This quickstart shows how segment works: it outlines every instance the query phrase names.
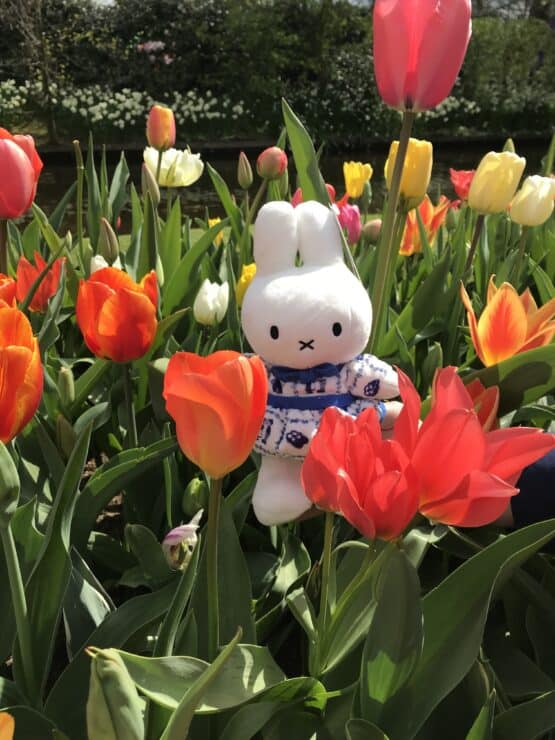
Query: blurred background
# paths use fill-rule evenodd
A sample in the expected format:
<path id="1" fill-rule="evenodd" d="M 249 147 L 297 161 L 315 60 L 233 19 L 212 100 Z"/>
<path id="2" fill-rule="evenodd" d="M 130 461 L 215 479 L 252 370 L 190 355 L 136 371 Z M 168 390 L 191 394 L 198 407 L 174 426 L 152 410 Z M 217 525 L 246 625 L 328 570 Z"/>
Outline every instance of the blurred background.
<path id="1" fill-rule="evenodd" d="M 154 102 L 165 103 L 176 112 L 178 147 L 188 145 L 206 157 L 232 182 L 238 150 L 243 149 L 254 156 L 262 147 L 275 142 L 282 127 L 280 99 L 285 96 L 323 152 L 322 167 L 327 180 L 339 184 L 343 159 L 361 159 L 381 168 L 389 141 L 399 133 L 399 115 L 382 104 L 374 83 L 372 51 L 372 2 L 339 0 L 0 0 L 0 126 L 35 135 L 50 173 L 41 180 L 42 196 L 55 202 L 73 176 L 71 141 L 78 137 L 85 145 L 90 131 L 96 147 L 130 150 L 129 165 L 138 167 L 142 154 L 146 113 Z M 532 168 L 538 166 L 555 122 L 555 42 L 555 4 L 550 0 L 473 0 L 473 34 L 462 70 L 452 94 L 438 108 L 419 115 L 413 135 L 434 140 L 439 191 L 447 179 L 448 167 L 474 168 L 483 153 L 512 135 L 520 153 L 526 155 Z M 209 184 L 202 181 L 187 193 L 192 207 L 210 200 Z"/>

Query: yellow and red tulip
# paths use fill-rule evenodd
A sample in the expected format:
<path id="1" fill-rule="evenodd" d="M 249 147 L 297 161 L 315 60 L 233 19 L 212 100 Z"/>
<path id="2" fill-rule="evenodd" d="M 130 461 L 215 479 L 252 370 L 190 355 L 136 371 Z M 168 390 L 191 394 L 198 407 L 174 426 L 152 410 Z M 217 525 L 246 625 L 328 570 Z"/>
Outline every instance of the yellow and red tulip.
<path id="1" fill-rule="evenodd" d="M 432 244 L 435 237 L 440 227 L 445 221 L 448 209 L 453 205 L 446 196 L 442 195 L 437 206 L 433 205 L 427 194 L 416 210 L 414 209 L 407 214 L 405 227 L 400 247 L 399 254 L 409 256 L 422 251 L 422 245 L 417 215 L 417 209 L 420 216 L 429 243 Z"/>
<path id="2" fill-rule="evenodd" d="M 137 284 L 124 272 L 112 267 L 105 267 L 93 273 L 88 280 L 81 280 L 77 297 L 76 310 L 77 321 L 89 350 L 99 357 L 110 359 L 116 362 L 128 362 L 142 357 L 149 349 L 154 339 L 157 328 L 156 310 L 158 297 L 158 290 L 155 272 L 151 271 Z"/>
<path id="3" fill-rule="evenodd" d="M 528 287 L 520 296 L 510 283 L 505 282 L 497 289 L 492 275 L 489 282 L 486 307 L 477 321 L 468 293 L 461 283 L 461 297 L 466 309 L 472 341 L 478 356 L 485 366 L 491 366 L 522 352 L 548 344 L 555 334 L 555 297 L 539 309 Z"/>
<path id="4" fill-rule="evenodd" d="M 16 308 L 5 304 L 0 304 L 0 441 L 6 443 L 13 439 L 32 418 L 41 400 L 43 384 L 43 373 L 38 342 L 32 331 L 31 324 L 23 312 Z"/>
<path id="5" fill-rule="evenodd" d="M 252 449 L 264 417 L 267 393 L 267 375 L 262 361 L 256 356 L 248 358 L 234 351 L 219 351 L 205 357 L 186 352 L 178 352 L 170 359 L 165 377 L 163 394 L 168 412 L 176 423 L 177 439 L 184 454 L 212 478 L 221 478 L 244 462 Z"/>

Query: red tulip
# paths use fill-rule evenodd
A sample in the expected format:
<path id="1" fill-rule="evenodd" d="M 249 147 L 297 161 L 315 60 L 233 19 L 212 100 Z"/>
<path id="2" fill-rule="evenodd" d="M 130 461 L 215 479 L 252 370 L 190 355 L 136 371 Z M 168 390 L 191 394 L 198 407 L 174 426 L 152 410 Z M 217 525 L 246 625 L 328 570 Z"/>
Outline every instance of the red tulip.
<path id="1" fill-rule="evenodd" d="M 15 307 L 0 304 L 0 441 L 6 443 L 13 439 L 26 424 L 30 421 L 38 407 L 41 398 L 43 385 L 43 373 L 38 342 L 34 336 L 29 321 L 25 315 Z"/>
<path id="2" fill-rule="evenodd" d="M 468 200 L 469 189 L 476 170 L 455 170 L 450 167 L 449 172 L 451 182 L 456 193 L 459 198 L 464 201 Z"/>
<path id="3" fill-rule="evenodd" d="M 96 356 L 110 359 L 116 362 L 128 362 L 142 357 L 149 349 L 154 339 L 157 328 L 156 310 L 158 297 L 158 290 L 155 272 L 151 271 L 137 284 L 123 271 L 111 267 L 107 267 L 94 272 L 89 279 L 80 281 L 76 307 L 76 317 L 87 346 Z"/>
<path id="4" fill-rule="evenodd" d="M 519 491 L 513 486 L 523 469 L 555 447 L 554 437 L 534 428 L 516 428 L 485 431 L 475 410 L 473 401 L 453 366 L 438 371 L 434 379 L 431 411 L 419 428 L 420 400 L 411 382 L 403 372 L 398 370 L 400 391 L 404 406 L 395 426 L 394 436 L 410 458 L 410 464 L 421 513 L 433 520 L 457 526 L 481 526 L 496 520 L 505 510 L 511 497 Z"/>
<path id="5" fill-rule="evenodd" d="M 262 423 L 266 407 L 267 387 L 267 375 L 262 361 L 256 356 L 248 358 L 232 351 L 219 351 L 204 358 L 189 352 L 178 352 L 170 359 L 165 377 L 163 394 L 168 412 L 175 421 L 178 441 L 185 455 L 212 478 L 220 478 L 239 466 L 246 460 L 253 446 Z"/>
<path id="6" fill-rule="evenodd" d="M 449 95 L 462 64 L 471 34 L 471 0 L 451 0 L 445 3 L 434 0 L 375 0 L 373 16 L 374 59 L 376 81 L 380 95 L 386 104 L 397 109 L 411 109 L 416 111 L 433 108 Z"/>
<path id="7" fill-rule="evenodd" d="M 4 301 L 6 304 L 11 305 L 15 302 L 16 289 L 16 283 L 13 278 L 0 273 L 0 301 Z"/>
<path id="8" fill-rule="evenodd" d="M 303 202 L 303 196 L 302 189 L 299 187 L 294 193 L 291 199 L 291 204 L 295 207 Z M 325 186 L 331 203 L 335 202 L 336 195 L 336 191 L 332 184 L 326 183 Z"/>
<path id="9" fill-rule="evenodd" d="M 416 491 L 412 483 L 408 457 L 399 443 L 393 440 L 382 440 L 380 426 L 374 409 L 367 409 L 355 419 L 332 406 L 324 411 L 317 433 L 312 440 L 301 470 L 301 481 L 307 497 L 320 508 L 340 513 L 355 527 L 368 538 L 394 539 L 402 533 L 416 513 L 418 501 Z"/>
<path id="10" fill-rule="evenodd" d="M 42 312 L 47 309 L 49 299 L 57 292 L 59 285 L 62 265 L 65 258 L 61 258 L 55 260 L 51 267 L 42 280 L 31 301 L 29 307 L 30 311 Z M 18 262 L 16 275 L 17 281 L 16 295 L 18 302 L 22 302 L 26 297 L 36 279 L 45 268 L 47 264 L 38 252 L 35 251 L 34 257 L 35 261 L 35 265 L 31 264 L 25 257 L 21 257 Z"/>
<path id="11" fill-rule="evenodd" d="M 25 135 L 12 135 L 6 130 L 0 127 L 0 219 L 6 219 L 17 218 L 26 212 L 31 206 L 35 197 L 38 179 L 43 165 L 41 160 L 36 151 L 33 138 Z"/>

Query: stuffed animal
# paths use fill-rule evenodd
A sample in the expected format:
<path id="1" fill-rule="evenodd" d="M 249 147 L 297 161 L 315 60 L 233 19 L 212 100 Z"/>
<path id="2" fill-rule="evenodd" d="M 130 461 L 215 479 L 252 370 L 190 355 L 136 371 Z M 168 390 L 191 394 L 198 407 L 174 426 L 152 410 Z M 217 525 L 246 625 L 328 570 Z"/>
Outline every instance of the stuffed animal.
<path id="1" fill-rule="evenodd" d="M 312 506 L 301 487 L 300 468 L 325 407 L 335 406 L 354 417 L 370 406 L 374 407 L 384 429 L 396 415 L 399 404 L 382 402 L 398 395 L 397 374 L 391 366 L 369 354 L 362 354 L 370 336 L 372 309 L 368 293 L 343 260 L 342 242 L 337 217 L 333 210 L 311 200 L 294 207 L 290 203 L 277 201 L 266 204 L 259 212 L 254 229 L 254 255 L 257 268 L 255 277 L 248 288 L 242 305 L 242 326 L 250 345 L 266 364 L 269 389 L 266 414 L 254 448 L 263 455 L 253 499 L 254 510 L 259 522 L 270 525 L 295 520 Z"/>

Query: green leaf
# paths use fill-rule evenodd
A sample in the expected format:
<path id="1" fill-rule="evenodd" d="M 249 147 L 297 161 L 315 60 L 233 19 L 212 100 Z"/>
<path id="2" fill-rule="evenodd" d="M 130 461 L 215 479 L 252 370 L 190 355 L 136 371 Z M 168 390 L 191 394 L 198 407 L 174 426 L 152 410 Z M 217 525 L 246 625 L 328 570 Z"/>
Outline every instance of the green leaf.
<path id="1" fill-rule="evenodd" d="M 141 279 L 149 272 L 156 269 L 157 264 L 159 231 L 158 228 L 158 215 L 148 192 L 144 199 L 143 221 L 141 231 L 141 239 L 138 262 L 136 266 L 135 278 L 137 281 Z"/>
<path id="2" fill-rule="evenodd" d="M 0 711 L 3 711 L 3 708 L 10 705 L 15 705 L 25 702 L 16 684 L 6 678 L 0 677 Z"/>
<path id="3" fill-rule="evenodd" d="M 174 437 L 156 442 L 149 446 L 124 451 L 116 455 L 97 469 L 84 488 L 78 499 L 72 532 L 72 541 L 80 552 L 84 551 L 89 534 L 93 528 L 98 514 L 116 493 L 176 450 L 178 446 Z"/>
<path id="4" fill-rule="evenodd" d="M 168 565 L 160 544 L 152 531 L 143 525 L 137 524 L 128 524 L 125 528 L 125 538 L 129 548 L 136 557 L 143 575 L 148 586 L 155 587 L 163 584 L 175 574 Z M 125 573 L 120 581 L 125 582 Z"/>
<path id="5" fill-rule="evenodd" d="M 71 412 L 75 413 L 85 401 L 92 390 L 99 381 L 105 375 L 112 365 L 110 361 L 101 358 L 97 358 L 94 362 L 75 382 L 75 399 L 71 406 Z"/>
<path id="6" fill-rule="evenodd" d="M 388 736 L 380 729 L 371 723 L 363 719 L 351 719 L 347 722 L 346 727 L 347 740 L 389 740 Z"/>
<path id="7" fill-rule="evenodd" d="M 292 110 L 286 101 L 282 98 L 282 110 L 289 141 L 293 154 L 299 182 L 305 201 L 315 200 L 327 206 L 330 206 L 330 199 L 322 176 L 319 169 L 318 161 L 312 141 L 302 123 Z"/>
<path id="8" fill-rule="evenodd" d="M 493 728 L 493 740 L 533 740 L 542 736 L 547 732 L 555 727 L 555 691 L 551 691 L 527 702 L 515 706 L 499 715 L 494 719 Z"/>
<path id="9" fill-rule="evenodd" d="M 481 710 L 466 737 L 466 740 L 490 740 L 492 736 L 493 721 L 495 706 L 495 692 L 491 692 L 486 703 Z"/>
<path id="10" fill-rule="evenodd" d="M 62 226 L 67 208 L 72 201 L 74 197 L 77 185 L 75 181 L 68 189 L 58 202 L 55 208 L 50 215 L 49 220 L 50 223 L 55 232 L 58 232 Z"/>
<path id="11" fill-rule="evenodd" d="M 305 632 L 311 643 L 315 644 L 317 636 L 316 629 L 316 617 L 313 606 L 304 588 L 302 587 L 291 592 L 286 598 L 287 603 L 293 615 Z"/>
<path id="12" fill-rule="evenodd" d="M 85 710 L 88 692 L 90 665 L 90 659 L 82 649 L 60 675 L 49 695 L 46 704 L 46 713 L 68 737 L 74 739 L 86 737 L 86 723 Z M 101 648 L 119 648 L 134 634 L 162 617 L 169 608 L 175 589 L 175 583 L 170 583 L 162 589 L 151 594 L 143 595 L 128 600 L 114 612 L 110 613 L 94 632 L 90 636 L 89 643 Z"/>
<path id="13" fill-rule="evenodd" d="M 462 679 L 468 673 L 478 654 L 493 589 L 503 581 L 530 556 L 555 535 L 555 520 L 548 520 L 519 530 L 499 539 L 474 556 L 470 558 L 423 598 L 424 634 L 424 646 L 422 656 L 412 676 L 389 703 L 386 721 L 382 723 L 391 735 L 408 740 L 413 738 L 433 710 Z"/>
<path id="14" fill-rule="evenodd" d="M 70 530 L 77 492 L 88 453 L 91 430 L 89 426 L 77 439 L 56 495 L 48 520 L 47 530 L 40 553 L 26 588 L 29 621 L 32 637 L 31 655 L 35 669 L 36 683 L 42 693 L 49 671 L 64 594 L 70 577 L 71 565 L 69 554 Z M 17 648 L 14 655 L 14 669 L 19 684 L 21 673 L 20 666 L 21 656 Z M 29 696 L 32 701 L 38 702 L 39 696 Z"/>
<path id="15" fill-rule="evenodd" d="M 128 198 L 127 191 L 127 184 L 130 174 L 123 150 L 113 175 L 110 187 L 108 199 L 111 213 L 111 219 L 114 225 L 121 211 Z"/>
<path id="16" fill-rule="evenodd" d="M 372 622 L 366 637 L 361 664 L 360 695 L 361 714 L 363 718 L 381 726 L 381 717 L 388 702 L 408 680 L 414 671 L 421 655 L 423 642 L 422 611 L 420 597 L 420 583 L 415 569 L 403 551 L 395 548 L 384 564 L 379 575 L 376 590 L 377 604 Z"/>
<path id="17" fill-rule="evenodd" d="M 240 209 L 234 201 L 227 185 L 223 179 L 215 169 L 208 163 L 206 167 L 217 194 L 228 217 L 236 242 L 240 241 L 242 235 L 243 223 Z"/>
<path id="18" fill-rule="evenodd" d="M 102 210 L 100 189 L 94 159 L 94 145 L 91 133 L 89 137 L 87 156 L 85 168 L 85 175 L 87 187 L 87 226 L 91 244 L 95 253 L 98 240 L 100 225 L 100 220 L 102 216 Z"/>
<path id="19" fill-rule="evenodd" d="M 555 389 L 555 344 L 548 345 L 517 354 L 498 364 L 466 375 L 462 380 L 466 384 L 477 378 L 487 387 L 498 384 L 500 391 L 499 416 L 503 415 L 535 401 Z"/>
<path id="20" fill-rule="evenodd" d="M 214 238 L 228 222 L 226 220 L 222 220 L 203 233 L 196 243 L 186 253 L 181 260 L 176 270 L 169 276 L 164 288 L 162 298 L 163 313 L 166 317 L 177 308 L 192 302 L 194 295 L 200 286 L 198 270 L 201 261 L 207 251 L 212 244 Z"/>
<path id="21" fill-rule="evenodd" d="M 231 718 L 225 727 L 221 736 L 220 740 L 251 740 L 268 722 L 273 716 L 283 708 L 280 704 L 274 702 L 264 701 L 260 701 L 240 708 Z"/>
<path id="22" fill-rule="evenodd" d="M 182 253 L 182 222 L 181 203 L 180 198 L 176 198 L 172 205 L 171 211 L 166 221 L 161 230 L 159 240 L 159 252 L 165 276 L 171 276 L 179 265 Z"/>
<path id="23" fill-rule="evenodd" d="M 172 716 L 160 740 L 182 740 L 187 737 L 189 728 L 196 710 L 210 687 L 221 674 L 226 665 L 229 661 L 236 646 L 241 638 L 242 632 L 240 626 L 235 636 L 231 642 L 224 647 L 212 664 L 208 666 L 186 692 Z"/>

